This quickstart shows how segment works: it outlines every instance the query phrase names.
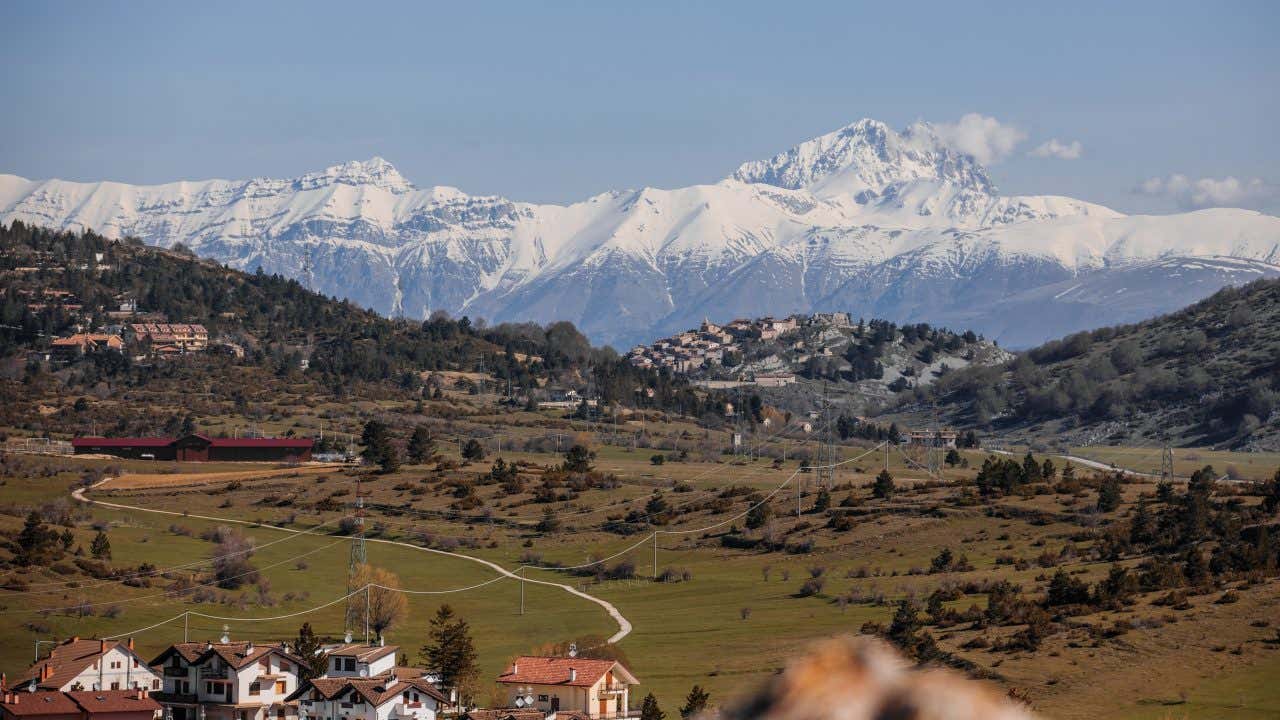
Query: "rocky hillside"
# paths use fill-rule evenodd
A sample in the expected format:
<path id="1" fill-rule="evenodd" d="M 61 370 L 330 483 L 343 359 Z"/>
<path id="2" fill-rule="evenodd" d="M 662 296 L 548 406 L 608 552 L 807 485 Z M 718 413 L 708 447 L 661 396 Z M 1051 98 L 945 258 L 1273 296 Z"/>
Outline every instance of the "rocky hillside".
<path id="1" fill-rule="evenodd" d="M 1175 445 L 1213 445 L 1243 449 L 1280 449 L 1280 280 L 1260 280 L 1239 288 L 1227 288 L 1185 309 L 1141 323 L 1078 333 L 1041 345 L 998 367 L 970 368 L 950 374 L 931 385 L 903 392 L 890 412 L 906 416 L 930 411 L 935 403 L 952 423 L 1012 439 L 1051 439 L 1065 445 L 1154 443 L 1166 438 Z"/>
<path id="2" fill-rule="evenodd" d="M 1220 209 L 1168 216 L 1129 216 L 1083 201 L 1054 196 L 1002 197 L 982 165 L 949 147 L 926 122 L 896 131 L 879 122 L 865 119 L 764 160 L 747 163 L 719 183 L 682 188 L 612 191 L 566 206 L 523 203 L 441 187 L 418 188 L 382 159 L 342 164 L 292 179 L 211 180 L 150 186 L 37 180 L 0 174 L 0 219 L 70 230 L 91 228 L 109 237 L 135 236 L 163 248 L 183 244 L 202 255 L 250 272 L 259 267 L 388 315 L 421 319 L 438 309 L 491 321 L 572 321 L 594 340 L 622 347 L 694 325 L 704 317 L 747 317 L 843 309 L 900 323 L 926 322 L 975 330 L 1010 347 L 1025 347 L 1085 327 L 1140 320 L 1176 308 L 1226 285 L 1280 273 L 1280 219 L 1249 211 Z"/>

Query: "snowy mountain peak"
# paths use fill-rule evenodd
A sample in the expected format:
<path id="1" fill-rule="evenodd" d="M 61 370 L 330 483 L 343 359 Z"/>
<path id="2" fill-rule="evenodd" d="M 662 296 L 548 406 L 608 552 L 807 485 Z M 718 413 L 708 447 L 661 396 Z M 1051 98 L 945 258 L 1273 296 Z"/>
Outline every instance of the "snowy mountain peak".
<path id="1" fill-rule="evenodd" d="M 743 163 L 733 175 L 733 179 L 749 183 L 763 183 L 791 189 L 805 189 L 821 197 L 847 196 L 865 204 L 883 196 L 908 183 L 922 181 L 952 185 L 955 189 L 994 196 L 997 190 L 983 167 L 970 156 L 950 148 L 926 122 L 915 123 L 899 133 L 880 121 L 865 118 L 847 126 L 800 144 L 767 160 Z"/>
<path id="2" fill-rule="evenodd" d="M 329 167 L 321 171 L 308 173 L 293 181 L 293 187 L 300 190 L 312 189 L 337 184 L 357 186 L 375 186 L 396 194 L 402 194 L 416 190 L 415 186 L 401 175 L 391 163 L 380 157 L 376 156 L 366 161 L 350 161 Z"/>

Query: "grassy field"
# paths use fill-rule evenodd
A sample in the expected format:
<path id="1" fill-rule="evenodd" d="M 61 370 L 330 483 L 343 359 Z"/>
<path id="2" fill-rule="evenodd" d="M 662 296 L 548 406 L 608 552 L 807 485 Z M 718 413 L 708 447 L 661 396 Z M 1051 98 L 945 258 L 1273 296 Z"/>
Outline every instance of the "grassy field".
<path id="1" fill-rule="evenodd" d="M 255 587 L 199 603 L 163 596 L 163 582 L 141 589 L 45 570 L 26 578 L 41 594 L 0 591 L 0 668 L 12 675 L 25 667 L 35 638 L 126 632 L 192 610 L 236 619 L 293 614 L 343 594 L 350 540 L 327 534 L 292 537 L 267 525 L 330 530 L 350 509 L 358 476 L 370 503 L 370 536 L 462 552 L 515 568 L 523 562 L 578 564 L 636 547 L 606 564 L 632 563 L 635 577 L 615 579 L 531 569 L 529 576 L 570 583 L 615 604 L 635 627 L 619 647 L 647 690 L 655 692 L 670 715 L 695 682 L 722 700 L 767 677 L 810 641 L 888 621 L 899 598 L 923 598 L 938 587 L 1007 579 L 1030 591 L 1043 587 L 1051 571 L 1034 558 L 1071 544 L 1084 554 L 1091 543 L 1078 540 L 1096 492 L 1014 494 L 990 505 L 970 501 L 964 487 L 985 455 L 966 451 L 967 467 L 945 468 L 937 480 L 918 469 L 924 458 L 875 451 L 839 467 L 831 499 L 856 519 L 851 530 L 834 531 L 813 511 L 817 474 L 798 472 L 813 444 L 802 437 L 774 437 L 764 448 L 778 457 L 740 458 L 705 451 L 726 441 L 723 433 L 651 418 L 604 430 L 543 413 L 496 414 L 478 407 L 449 426 L 481 436 L 490 454 L 480 463 L 462 464 L 455 443 L 441 442 L 442 462 L 404 467 L 388 476 L 350 467 L 320 474 L 301 468 L 253 469 L 227 464 L 189 465 L 84 459 L 29 460 L 0 486 L 5 506 L 17 508 L 64 502 L 73 487 L 104 474 L 151 473 L 160 482 L 107 486 L 91 493 L 101 500 L 179 513 L 171 516 L 94 507 L 77 519 L 76 542 L 87 547 L 95 523 L 109 528 L 116 567 L 198 565 L 215 547 L 199 535 L 218 523 L 180 516 L 185 513 L 264 523 L 244 530 L 260 545 L 253 560 L 269 583 L 265 598 Z M 939 646 L 989 672 L 1001 686 L 1020 688 L 1048 717 L 1228 717 L 1236 703 L 1264 714 L 1280 700 L 1280 684 L 1264 682 L 1275 667 L 1274 627 L 1255 624 L 1280 615 L 1280 587 L 1272 580 L 1238 589 L 1238 603 L 1216 604 L 1212 595 L 1189 598 L 1189 609 L 1171 612 L 1146 595 L 1126 610 L 1076 617 L 1073 627 L 1048 639 L 1038 653 L 997 651 L 968 646 L 980 634 L 999 639 L 1017 628 L 971 629 L 964 624 L 935 631 Z M 610 635 L 617 628 L 599 606 L 552 588 L 527 584 L 522 617 L 517 583 L 504 580 L 468 593 L 411 596 L 409 617 L 387 635 L 415 661 L 431 613 L 446 599 L 472 622 L 486 678 L 495 674 L 511 655 L 550 643 Z M 438 592 L 486 581 L 496 575 L 478 563 L 371 541 L 369 560 L 396 573 L 407 589 Z M 614 480 L 599 486 L 557 490 L 554 502 L 533 500 L 543 470 L 561 462 L 555 443 L 590 442 L 596 469 Z M 191 637 L 214 638 L 226 623 L 234 637 L 290 638 L 304 619 L 332 637 L 342 634 L 341 605 L 299 617 L 260 623 L 192 619 Z M 727 548 L 720 536 L 742 526 L 745 507 L 781 487 L 769 503 L 775 514 L 769 528 L 786 552 Z M 610 526 L 643 509 L 657 491 L 673 512 L 660 531 L 656 563 L 647 525 L 622 535 Z M 1269 477 L 1266 456 L 1179 452 L 1178 468 L 1233 464 L 1251 477 Z M 520 463 L 528 488 L 510 495 L 484 480 L 500 442 L 504 461 Z M 890 502 L 870 499 L 869 483 L 886 466 L 903 490 Z M 182 637 L 180 621 L 137 635 L 148 653 Z M 944 547 L 968 558 L 972 571 L 929 573 L 930 562 Z M 1079 557 L 1062 564 L 1086 582 L 1104 578 L 1112 563 Z M 1153 483 L 1125 484 L 1121 518 Z M 1123 620 L 1135 626 L 1119 637 L 1101 640 L 1092 629 Z M 987 603 L 984 593 L 974 591 L 946 604 L 960 611 Z M 800 587 L 815 573 L 824 579 L 821 592 L 801 598 Z M 90 617 L 77 610 L 38 611 L 86 602 L 100 603 Z M 657 451 L 626 440 L 642 435 L 669 459 L 660 465 L 650 460 Z M 1142 450 L 1111 449 L 1110 461 L 1140 460 Z M 557 531 L 537 530 L 547 507 L 560 522 Z M 0 530 L 20 527 L 20 512 L 0 516 Z M 672 570 L 680 582 L 652 582 L 654 570 Z M 847 446 L 840 457 L 856 458 L 869 448 Z M 733 485 L 758 494 L 720 496 Z M 472 486 L 474 504 L 458 495 L 460 486 Z M 381 403 L 375 407 L 405 412 L 404 404 Z M 319 422 L 295 415 L 294 425 Z"/>
<path id="2" fill-rule="evenodd" d="M 1263 481 L 1270 479 L 1280 465 L 1280 453 L 1244 453 L 1196 448 L 1173 448 L 1172 452 L 1175 475 L 1185 478 L 1206 465 L 1212 465 L 1219 474 L 1230 474 L 1233 479 Z M 1161 449 L 1157 447 L 1130 448 L 1126 447 L 1092 446 L 1071 448 L 1071 454 L 1139 472 L 1159 474 L 1161 470 Z"/>

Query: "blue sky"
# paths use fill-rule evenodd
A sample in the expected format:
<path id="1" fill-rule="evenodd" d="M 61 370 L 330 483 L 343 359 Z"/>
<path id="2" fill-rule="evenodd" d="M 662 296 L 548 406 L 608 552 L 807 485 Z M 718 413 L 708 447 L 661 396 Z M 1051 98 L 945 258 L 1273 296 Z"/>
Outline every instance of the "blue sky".
<path id="1" fill-rule="evenodd" d="M 764 157 L 865 116 L 899 127 L 917 119 L 949 124 L 976 112 L 1026 138 L 990 169 L 1005 193 L 1065 193 L 1129 211 L 1164 211 L 1223 203 L 1280 213 L 1280 147 L 1276 130 L 1280 107 L 1280 3 L 866 3 L 314 3 L 8 2 L 0 4 L 0 81 L 7 111 L 0 113 L 0 171 L 30 177 L 146 183 L 213 177 L 291 176 L 346 160 L 383 155 L 419 186 L 442 184 L 529 201 L 570 201 L 615 188 L 713 183 L 746 160 Z M 1036 157 L 1033 149 L 1058 139 L 1057 154 L 1079 158 Z"/>

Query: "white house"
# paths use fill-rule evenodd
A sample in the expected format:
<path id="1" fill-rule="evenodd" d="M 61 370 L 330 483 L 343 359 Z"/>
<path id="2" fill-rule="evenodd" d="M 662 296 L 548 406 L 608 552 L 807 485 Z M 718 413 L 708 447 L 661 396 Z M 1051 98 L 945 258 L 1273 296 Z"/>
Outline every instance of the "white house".
<path id="1" fill-rule="evenodd" d="M 139 689 L 153 691 L 161 689 L 161 679 L 135 651 L 132 638 L 124 641 L 112 640 L 84 639 L 74 637 L 55 646 L 47 657 L 34 664 L 27 672 L 26 677 L 15 684 L 15 688 L 24 689 L 31 686 L 41 690 L 60 691 L 124 690 Z"/>
<path id="2" fill-rule="evenodd" d="M 326 651 L 327 661 L 324 677 L 352 677 L 369 678 L 392 672 L 396 665 L 396 657 L 399 647 L 394 645 L 370 645 L 354 643 L 348 643 Z"/>
<path id="3" fill-rule="evenodd" d="M 630 686 L 640 683 L 624 666 L 614 660 L 561 657 L 521 656 L 516 659 L 508 670 L 495 680 L 507 689 L 509 706 L 525 708 L 531 707 L 547 713 L 577 713 L 598 720 L 628 717 Z"/>
<path id="4" fill-rule="evenodd" d="M 303 686 L 289 698 L 298 703 L 298 720 L 435 720 L 447 705 L 446 699 L 427 678 L 417 677 L 401 678 L 394 671 L 375 677 L 320 677 L 304 682 Z"/>
<path id="5" fill-rule="evenodd" d="M 172 645 L 150 663 L 163 676 L 164 690 L 156 696 L 173 720 L 288 720 L 296 717 L 296 707 L 286 699 L 299 688 L 299 673 L 303 660 L 278 644 L 255 645 L 251 642 L 189 642 Z"/>

